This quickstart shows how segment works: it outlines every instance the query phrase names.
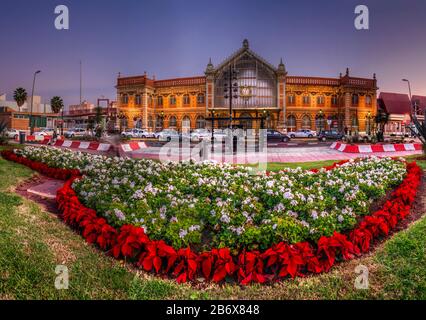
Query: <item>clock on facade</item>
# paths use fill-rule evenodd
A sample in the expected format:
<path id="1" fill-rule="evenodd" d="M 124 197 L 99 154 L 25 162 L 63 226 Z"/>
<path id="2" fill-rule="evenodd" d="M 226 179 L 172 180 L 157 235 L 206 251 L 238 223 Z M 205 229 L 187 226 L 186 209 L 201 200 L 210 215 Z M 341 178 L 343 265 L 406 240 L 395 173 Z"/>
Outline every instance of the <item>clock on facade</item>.
<path id="1" fill-rule="evenodd" d="M 240 89 L 240 96 L 245 99 L 247 99 L 251 97 L 252 95 L 252 91 L 251 87 L 247 86 L 241 86 Z"/>

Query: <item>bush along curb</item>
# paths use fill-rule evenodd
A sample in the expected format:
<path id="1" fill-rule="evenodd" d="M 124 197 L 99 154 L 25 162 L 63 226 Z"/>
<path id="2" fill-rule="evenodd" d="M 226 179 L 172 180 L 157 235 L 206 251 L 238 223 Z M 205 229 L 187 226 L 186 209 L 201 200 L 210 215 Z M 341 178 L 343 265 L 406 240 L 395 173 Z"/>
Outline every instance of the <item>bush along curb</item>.
<path id="1" fill-rule="evenodd" d="M 243 251 L 235 256 L 228 247 L 197 253 L 188 248 L 175 249 L 161 240 L 150 240 L 142 228 L 131 225 L 125 225 L 117 229 L 108 224 L 104 218 L 98 217 L 95 211 L 86 207 L 81 203 L 72 187 L 73 181 L 81 176 L 79 171 L 51 168 L 42 163 L 36 162 L 16 155 L 12 152 L 6 151 L 1 154 L 6 159 L 23 164 L 49 177 L 66 180 L 65 184 L 57 193 L 57 201 L 63 221 L 83 235 L 87 242 L 95 245 L 118 259 L 125 259 L 146 271 L 173 277 L 180 283 L 195 280 L 201 277 L 208 281 L 219 282 L 226 280 L 234 280 L 243 285 L 253 283 L 269 283 L 312 273 L 328 272 L 337 262 L 354 258 L 369 251 L 374 242 L 388 236 L 389 232 L 395 229 L 398 223 L 408 216 L 421 181 L 422 170 L 415 162 L 406 164 L 407 174 L 404 180 L 392 193 L 381 209 L 362 219 L 355 229 L 347 234 L 335 233 L 330 237 L 323 236 L 314 244 L 307 242 L 301 242 L 291 245 L 281 242 L 264 251 Z M 329 171 L 346 161 L 342 161 L 326 168 Z"/>

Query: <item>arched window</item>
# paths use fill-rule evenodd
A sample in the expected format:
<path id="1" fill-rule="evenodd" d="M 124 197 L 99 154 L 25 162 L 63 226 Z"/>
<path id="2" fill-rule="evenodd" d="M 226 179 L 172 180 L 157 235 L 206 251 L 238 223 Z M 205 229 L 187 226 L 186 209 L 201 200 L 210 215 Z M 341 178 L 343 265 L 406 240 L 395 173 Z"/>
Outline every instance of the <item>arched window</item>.
<path id="1" fill-rule="evenodd" d="M 185 116 L 182 120 L 182 132 L 188 132 L 190 130 L 191 126 L 191 122 L 189 117 L 187 116 Z"/>
<path id="2" fill-rule="evenodd" d="M 149 128 L 153 128 L 154 124 L 153 121 L 153 117 L 152 116 L 148 116 L 148 126 Z"/>
<path id="3" fill-rule="evenodd" d="M 357 106 L 359 102 L 359 98 L 358 94 L 353 94 L 352 97 L 352 104 L 353 106 Z"/>
<path id="4" fill-rule="evenodd" d="M 158 106 L 163 106 L 163 97 L 162 96 L 158 96 L 157 98 L 157 102 Z"/>
<path id="5" fill-rule="evenodd" d="M 332 106 L 337 106 L 338 104 L 338 99 L 337 95 L 333 95 L 331 98 L 331 102 Z"/>
<path id="6" fill-rule="evenodd" d="M 148 97 L 148 105 L 151 106 L 152 106 L 153 100 L 152 96 L 150 94 Z"/>
<path id="7" fill-rule="evenodd" d="M 324 105 L 325 101 L 325 97 L 321 95 L 320 95 L 318 96 L 317 97 L 317 105 Z"/>
<path id="8" fill-rule="evenodd" d="M 171 116 L 169 119 L 169 127 L 176 127 L 177 125 L 177 120 L 175 116 Z"/>
<path id="9" fill-rule="evenodd" d="M 303 100 L 303 104 L 306 105 L 310 105 L 310 96 L 308 95 L 303 95 L 303 99 L 301 100 Z"/>
<path id="10" fill-rule="evenodd" d="M 169 97 L 169 104 L 172 105 L 176 105 L 176 97 L 173 95 Z"/>
<path id="11" fill-rule="evenodd" d="M 122 97 L 122 103 L 124 104 L 128 104 L 128 95 L 127 94 L 123 94 Z"/>
<path id="12" fill-rule="evenodd" d="M 304 115 L 302 119 L 302 129 L 311 129 L 311 120 L 309 116 L 308 115 Z"/>
<path id="13" fill-rule="evenodd" d="M 139 94 L 135 96 L 135 104 L 137 105 L 141 105 L 142 100 L 141 99 L 141 94 L 140 96 Z"/>
<path id="14" fill-rule="evenodd" d="M 162 117 L 158 115 L 156 118 L 156 127 L 159 128 L 163 128 L 164 124 L 163 117 Z"/>
<path id="15" fill-rule="evenodd" d="M 196 128 L 198 129 L 205 128 L 206 122 L 204 117 L 202 116 L 198 116 L 196 120 Z"/>
<path id="16" fill-rule="evenodd" d="M 202 105 L 200 104 L 205 104 L 205 98 L 204 94 L 198 94 L 197 99 L 197 104 Z"/>
<path id="17" fill-rule="evenodd" d="M 296 129 L 296 117 L 293 115 L 289 115 L 287 118 L 287 129 L 290 131 L 295 131 Z"/>
<path id="18" fill-rule="evenodd" d="M 183 96 L 183 104 L 185 105 L 189 105 L 190 103 L 190 96 L 186 94 L 184 95 Z"/>
<path id="19" fill-rule="evenodd" d="M 326 119 L 324 114 L 322 113 L 318 114 L 316 116 L 315 122 L 318 133 L 319 132 L 323 131 L 325 129 Z"/>
<path id="20" fill-rule="evenodd" d="M 371 95 L 366 95 L 365 101 L 366 105 L 371 105 L 372 103 L 372 99 Z"/>
<path id="21" fill-rule="evenodd" d="M 291 105 L 295 105 L 296 101 L 296 98 L 294 94 L 290 94 L 289 96 L 288 94 L 288 105 L 293 106 Z"/>

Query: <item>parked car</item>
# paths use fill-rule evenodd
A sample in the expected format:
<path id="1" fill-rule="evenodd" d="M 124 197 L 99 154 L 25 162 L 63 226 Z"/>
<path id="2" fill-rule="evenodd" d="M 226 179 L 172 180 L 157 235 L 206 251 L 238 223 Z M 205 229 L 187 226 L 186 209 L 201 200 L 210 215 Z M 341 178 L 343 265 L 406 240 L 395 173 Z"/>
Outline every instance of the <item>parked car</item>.
<path id="1" fill-rule="evenodd" d="M 66 133 L 65 131 L 64 135 L 66 138 L 81 137 L 87 135 L 87 130 L 82 128 L 71 128 L 73 129 L 69 129 Z"/>
<path id="2" fill-rule="evenodd" d="M 290 141 L 290 137 L 287 135 L 276 130 L 268 129 L 267 132 L 267 142 L 288 142 Z"/>
<path id="3" fill-rule="evenodd" d="M 55 131 L 55 130 L 47 128 L 41 128 L 40 131 L 38 131 L 34 132 L 34 135 L 37 136 L 44 136 L 42 137 L 49 136 L 53 136 L 53 135 Z"/>
<path id="4" fill-rule="evenodd" d="M 211 133 L 209 130 L 205 129 L 195 129 L 191 134 L 190 136 L 192 141 L 200 141 L 206 138 L 208 139 L 211 138 Z"/>
<path id="5" fill-rule="evenodd" d="M 344 138 L 344 134 L 337 132 L 339 131 L 329 130 L 324 130 L 326 131 L 321 131 L 318 135 L 318 140 L 322 141 L 331 140 L 340 140 Z"/>
<path id="6" fill-rule="evenodd" d="M 308 129 L 301 129 L 294 132 L 289 133 L 290 138 L 312 138 L 316 136 L 317 134 L 316 132 Z"/>
<path id="7" fill-rule="evenodd" d="M 15 129 L 10 129 L 5 132 L 6 137 L 8 138 L 17 139 L 19 136 L 19 131 Z"/>
<path id="8" fill-rule="evenodd" d="M 122 132 L 121 135 L 122 137 L 131 138 L 149 138 L 154 137 L 154 134 L 149 132 L 146 130 L 135 128 L 131 129 L 128 129 Z"/>
<path id="9" fill-rule="evenodd" d="M 180 139 L 181 136 L 180 135 L 176 130 L 172 129 L 163 129 L 158 135 L 159 142 L 160 141 L 170 141 L 173 139 Z"/>

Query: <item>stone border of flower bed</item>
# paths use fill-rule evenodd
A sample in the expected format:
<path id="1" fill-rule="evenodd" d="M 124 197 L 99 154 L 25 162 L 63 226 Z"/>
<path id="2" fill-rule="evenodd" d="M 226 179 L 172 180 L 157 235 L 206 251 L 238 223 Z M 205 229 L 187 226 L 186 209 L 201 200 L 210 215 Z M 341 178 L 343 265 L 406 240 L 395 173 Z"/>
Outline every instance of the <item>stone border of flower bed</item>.
<path id="1" fill-rule="evenodd" d="M 381 209 L 363 218 L 356 228 L 346 235 L 336 232 L 330 237 L 322 236 L 315 245 L 308 242 L 302 242 L 291 245 L 281 242 L 264 251 L 243 251 L 233 256 L 229 248 L 214 249 L 200 253 L 193 252 L 190 248 L 174 249 L 162 240 L 156 241 L 149 239 L 142 228 L 131 225 L 124 225 L 118 230 L 109 225 L 105 219 L 97 216 L 95 211 L 86 207 L 81 203 L 72 187 L 73 181 L 81 176 L 78 170 L 69 170 L 50 168 L 43 164 L 18 156 L 10 151 L 2 151 L 2 156 L 6 159 L 23 164 L 49 177 L 66 180 L 64 186 L 58 191 L 57 200 L 62 219 L 69 225 L 80 232 L 87 242 L 94 244 L 118 259 L 123 258 L 134 263 L 146 271 L 173 276 L 179 283 L 196 280 L 201 277 L 208 281 L 221 282 L 228 279 L 233 279 L 244 285 L 254 282 L 259 283 L 275 282 L 288 277 L 292 278 L 312 273 L 328 272 L 336 262 L 351 259 L 369 251 L 373 242 L 388 235 L 390 231 L 395 229 L 398 223 L 409 215 L 421 180 L 422 171 L 415 162 L 406 165 L 407 174 L 404 180 L 392 193 Z M 344 162 L 341 162 L 325 168 L 331 170 Z"/>

